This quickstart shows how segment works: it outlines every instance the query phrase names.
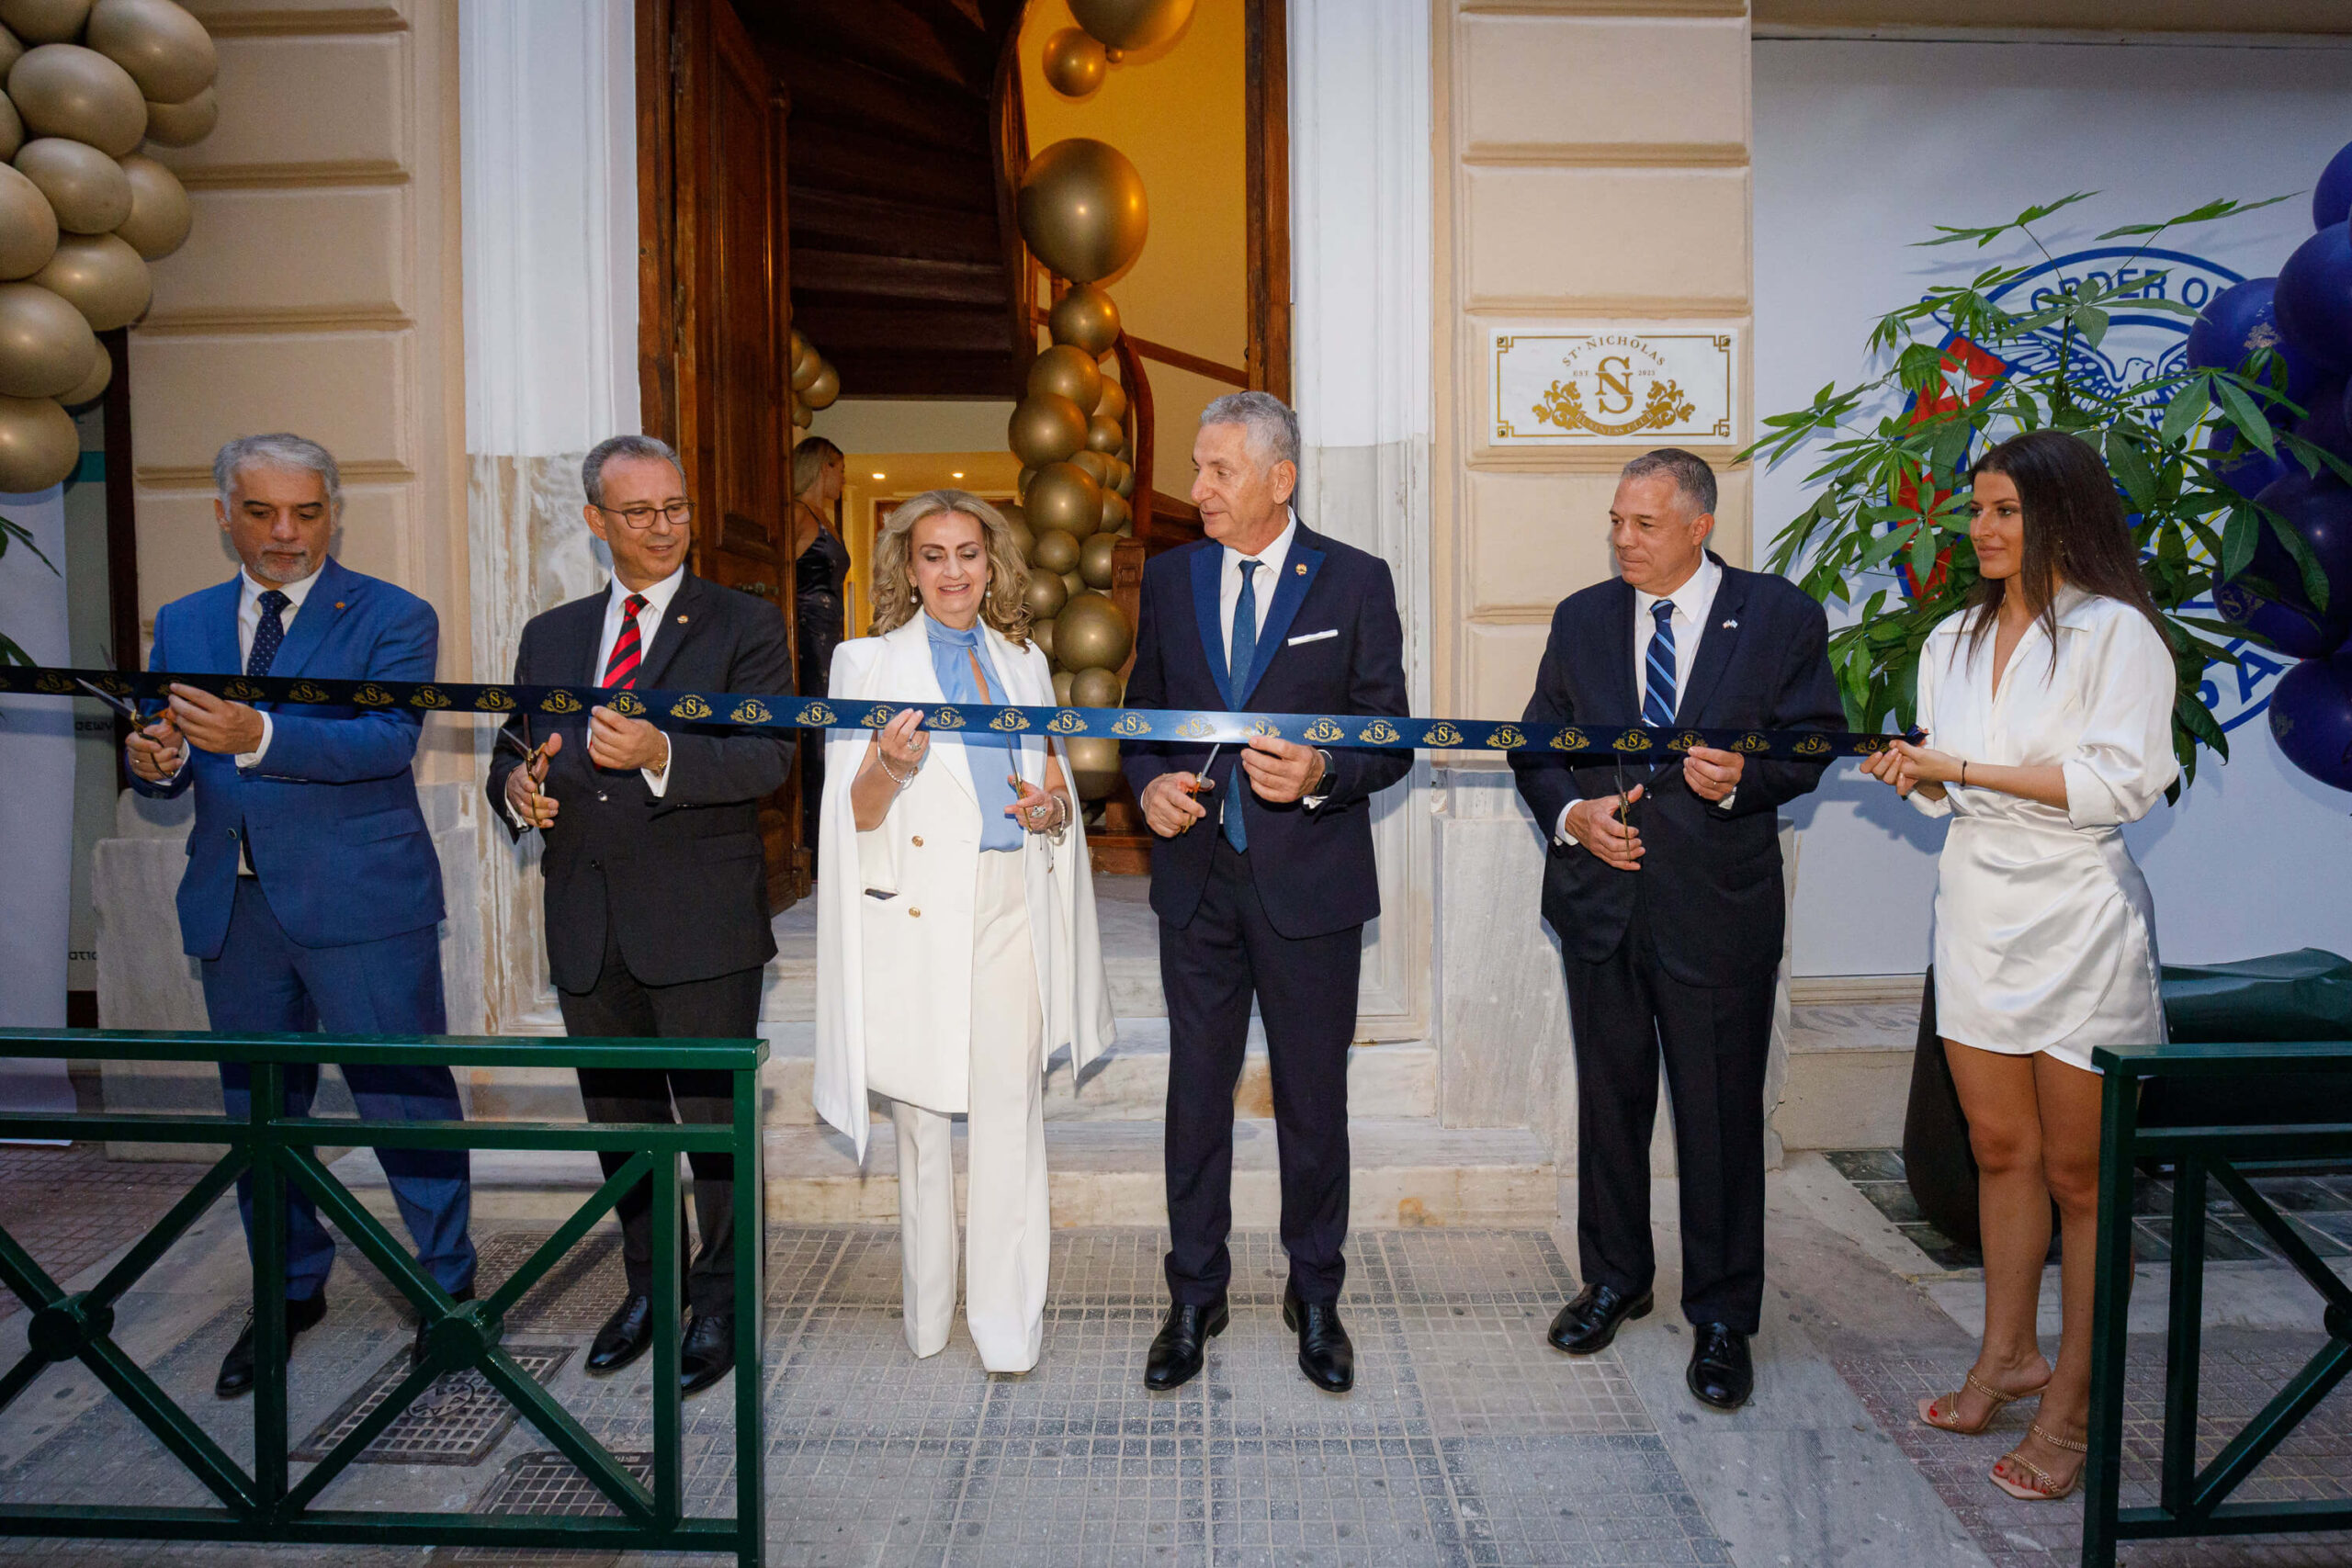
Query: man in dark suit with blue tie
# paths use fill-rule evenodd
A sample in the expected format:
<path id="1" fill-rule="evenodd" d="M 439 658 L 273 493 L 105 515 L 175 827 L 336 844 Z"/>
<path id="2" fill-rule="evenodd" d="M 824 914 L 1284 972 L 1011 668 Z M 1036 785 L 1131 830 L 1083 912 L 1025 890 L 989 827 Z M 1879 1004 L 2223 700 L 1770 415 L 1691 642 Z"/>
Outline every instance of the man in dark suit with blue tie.
<path id="1" fill-rule="evenodd" d="M 160 797 L 195 789 L 196 811 L 177 905 L 186 952 L 198 958 L 209 1024 L 216 1032 L 417 1035 L 447 1032 L 436 927 L 444 916 L 440 871 L 411 771 L 422 723 L 415 714 L 328 705 L 237 703 L 175 683 L 165 710 L 127 741 L 132 787 Z M 334 459 L 314 442 L 282 434 L 239 438 L 222 447 L 214 463 L 217 519 L 243 569 L 234 580 L 168 604 L 158 612 L 149 668 L 162 671 L 417 682 L 434 678 L 438 621 L 430 604 L 393 585 L 346 570 L 326 553 L 343 509 Z M 474 1293 L 468 1155 L 462 1150 L 377 1150 L 422 1263 L 444 1290 L 461 1301 Z M 351 1065 L 342 1070 L 363 1118 L 458 1121 L 463 1118 L 449 1068 Z M 289 1185 L 287 1324 L 290 1337 L 322 1319 L 334 1247 L 306 1194 Z M 254 1382 L 253 1327 L 249 1321 L 215 1381 L 222 1398 L 243 1393 Z M 315 1065 L 287 1068 L 287 1113 L 307 1116 L 319 1076 Z M 250 1107 L 247 1067 L 220 1065 L 228 1114 L 242 1119 Z M 253 1179 L 239 1177 L 240 1205 L 250 1236 Z"/>
<path id="2" fill-rule="evenodd" d="M 1151 886 L 1171 1036 L 1165 1155 L 1171 1244 L 1164 1267 L 1172 1303 L 1147 1359 L 1147 1387 L 1171 1390 L 1202 1370 L 1206 1340 L 1226 1326 L 1234 1092 L 1243 1060 L 1253 993 L 1267 1036 L 1281 1172 L 1281 1235 L 1291 1262 L 1283 1320 L 1298 1334 L 1300 1369 L 1312 1383 L 1336 1393 L 1352 1386 L 1352 1348 L 1338 1314 L 1348 1214 L 1347 1055 L 1354 1036 L 1362 927 L 1380 911 L 1370 827 L 1371 795 L 1408 773 L 1410 751 L 1317 748 L 1259 736 L 1241 748 L 1130 743 L 1123 764 L 1154 833 Z M 1216 399 L 1204 410 L 1193 453 L 1198 477 L 1192 491 L 1207 538 L 1155 558 L 1145 568 L 1136 658 L 1125 699 L 1133 707 L 1397 716 L 1408 712 L 1401 632 L 1390 570 L 1377 558 L 1304 527 L 1288 505 L 1296 483 L 1300 433 L 1293 411 L 1267 393 L 1244 392 Z"/>
<path id="3" fill-rule="evenodd" d="M 1590 765 L 1544 750 L 1511 753 L 1519 788 L 1550 842 L 1541 908 L 1563 945 L 1578 1089 L 1578 1255 L 1584 1289 L 1553 1321 L 1549 1342 L 1575 1355 L 1605 1348 L 1623 1322 L 1652 1310 L 1649 1153 L 1661 1055 L 1670 1089 L 1680 1190 L 1683 1312 L 1695 1329 L 1686 1383 L 1710 1407 L 1736 1410 L 1753 1392 L 1749 1339 L 1760 1324 L 1764 1258 L 1763 1091 L 1785 915 L 1776 808 L 1817 786 L 1823 768 L 1701 747 L 1663 766 Z M 1717 495 L 1713 471 L 1696 455 L 1668 447 L 1625 465 L 1611 511 L 1611 542 L 1621 576 L 1572 595 L 1558 606 L 1524 720 L 1531 725 L 1838 730 L 1844 724 L 1821 605 L 1783 578 L 1733 569 L 1705 548 Z"/>

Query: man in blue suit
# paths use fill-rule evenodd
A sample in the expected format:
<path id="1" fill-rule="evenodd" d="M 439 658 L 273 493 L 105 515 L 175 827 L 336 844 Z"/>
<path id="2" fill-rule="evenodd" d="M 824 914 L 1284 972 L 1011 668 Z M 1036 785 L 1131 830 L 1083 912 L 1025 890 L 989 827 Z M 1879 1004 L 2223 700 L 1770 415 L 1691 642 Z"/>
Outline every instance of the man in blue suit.
<path id="1" fill-rule="evenodd" d="M 1352 1384 L 1352 1347 L 1338 1314 L 1348 1215 L 1347 1055 L 1354 1036 L 1363 925 L 1380 912 L 1370 821 L 1372 795 L 1407 776 L 1409 750 L 1329 750 L 1259 736 L 1240 749 L 1156 744 L 1126 747 L 1124 766 L 1154 833 L 1151 886 L 1170 1028 L 1165 1159 L 1172 1247 L 1164 1264 L 1172 1303 L 1147 1359 L 1147 1387 L 1173 1389 L 1201 1371 L 1205 1341 L 1227 1325 L 1233 1102 L 1254 994 L 1267 1035 L 1281 1172 L 1281 1235 L 1291 1262 L 1283 1319 L 1298 1334 L 1300 1370 L 1316 1386 L 1340 1393 Z M 1145 570 L 1136 657 L 1125 700 L 1134 707 L 1397 716 L 1408 712 L 1401 630 L 1390 571 L 1380 558 L 1305 528 L 1288 504 L 1297 480 L 1298 423 L 1291 409 L 1266 393 L 1244 391 L 1209 403 L 1194 446 L 1194 498 L 1207 538 L 1153 558 Z"/>
<path id="2" fill-rule="evenodd" d="M 164 711 L 127 742 L 133 788 L 163 797 L 195 789 L 196 815 L 176 902 L 186 952 L 198 958 L 210 1026 L 215 1032 L 415 1035 L 447 1032 L 436 928 L 444 913 L 439 869 L 411 771 L 422 721 L 413 714 L 288 704 L 240 704 L 175 683 Z M 390 584 L 347 570 L 326 554 L 343 506 L 335 461 L 316 443 L 283 434 L 237 438 L 215 460 L 216 517 L 243 569 L 235 580 L 168 604 L 157 614 L 151 670 L 415 682 L 434 677 L 438 622 L 430 604 Z M 468 1155 L 463 1151 L 380 1149 L 377 1152 L 424 1266 L 458 1300 L 474 1293 Z M 463 1114 L 448 1068 L 350 1065 L 342 1070 L 363 1118 L 459 1121 Z M 334 1247 L 306 1195 L 289 1186 L 287 1324 L 290 1337 L 321 1321 Z M 249 1320 L 215 1381 L 220 1397 L 241 1395 L 254 1383 L 254 1327 Z M 319 1077 L 315 1065 L 287 1068 L 287 1112 L 307 1115 Z M 248 1068 L 226 1062 L 220 1067 L 230 1116 L 249 1112 Z M 239 1201 L 251 1242 L 252 1178 L 239 1178 Z"/>

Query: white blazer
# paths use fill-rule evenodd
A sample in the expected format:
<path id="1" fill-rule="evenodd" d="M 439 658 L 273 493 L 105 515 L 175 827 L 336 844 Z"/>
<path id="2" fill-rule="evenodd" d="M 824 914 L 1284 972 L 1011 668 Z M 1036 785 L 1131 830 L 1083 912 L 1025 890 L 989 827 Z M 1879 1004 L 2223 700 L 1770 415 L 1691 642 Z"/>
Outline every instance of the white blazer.
<path id="1" fill-rule="evenodd" d="M 852 1137 L 862 1163 L 869 1131 L 868 1089 L 951 1115 L 967 1111 L 975 884 L 979 849 L 978 799 L 964 745 L 938 745 L 876 829 L 857 831 L 849 791 L 870 743 L 870 729 L 829 730 L 820 835 L 819 961 L 814 1104 L 823 1120 Z M 1062 845 L 1033 833 L 1021 850 L 1047 1056 L 1067 1044 L 1080 1070 L 1116 1039 L 1082 825 L 1074 822 Z M 848 716 L 861 705 L 884 701 L 922 706 L 935 732 L 944 699 L 922 617 L 885 636 L 846 641 L 835 651 L 828 698 Z M 1018 650 L 993 629 L 985 629 L 990 661 L 1008 688 L 1007 706 L 1055 706 L 1047 660 L 1035 644 Z M 1020 776 L 1043 786 L 1048 738 L 1034 732 L 1021 738 L 1015 750 Z"/>

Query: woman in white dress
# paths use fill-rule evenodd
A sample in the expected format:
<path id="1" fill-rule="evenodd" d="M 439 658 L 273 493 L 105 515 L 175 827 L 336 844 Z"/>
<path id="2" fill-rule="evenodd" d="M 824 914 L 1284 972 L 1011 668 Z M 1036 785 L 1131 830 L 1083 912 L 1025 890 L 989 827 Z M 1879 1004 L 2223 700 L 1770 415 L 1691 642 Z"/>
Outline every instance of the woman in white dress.
<path id="1" fill-rule="evenodd" d="M 988 1371 L 1025 1372 L 1039 1359 L 1048 1264 L 1049 1220 L 1041 1084 L 1045 1057 L 1068 1043 L 1075 1073 L 1114 1038 L 1083 833 L 1062 761 L 1042 733 L 965 728 L 971 705 L 1056 706 L 1046 658 L 1029 637 L 1025 570 L 1009 523 L 983 500 L 952 489 L 923 493 L 896 508 L 873 550 L 874 636 L 842 643 L 833 659 L 827 696 L 846 712 L 873 701 L 918 704 L 875 731 L 830 730 L 820 839 L 816 1110 L 865 1155 L 869 1089 L 889 1100 L 898 1162 L 906 1336 L 916 1357 L 937 1355 L 948 1340 L 957 1293 L 956 1185 L 951 1120 L 965 1115 L 968 1210 L 965 1318 Z"/>
<path id="2" fill-rule="evenodd" d="M 2079 1483 L 2086 1450 L 2101 1099 L 2092 1047 L 2164 1041 L 2152 898 L 2120 832 L 2163 796 L 2178 773 L 2170 732 L 2177 681 L 2171 648 L 2143 580 L 2120 500 L 2100 457 L 2075 436 L 2042 430 L 1994 446 L 1973 468 L 1970 533 L 1982 579 L 1969 604 L 1931 632 L 1919 660 L 1917 711 L 1927 745 L 1897 744 L 1864 769 L 1951 826 L 1940 861 L 1933 948 L 1937 1019 L 1978 1163 L 1987 1313 L 1980 1353 L 1959 1392 L 1919 1403 L 1920 1419 L 1943 1430 L 1982 1433 L 2008 1402 L 2040 1395 L 2039 1416 L 1990 1477 L 2021 1500 L 2063 1498 Z M 2055 1200 L 2063 1233 L 2061 1338 L 2054 1368 L 2040 1350 L 2036 1308 Z"/>

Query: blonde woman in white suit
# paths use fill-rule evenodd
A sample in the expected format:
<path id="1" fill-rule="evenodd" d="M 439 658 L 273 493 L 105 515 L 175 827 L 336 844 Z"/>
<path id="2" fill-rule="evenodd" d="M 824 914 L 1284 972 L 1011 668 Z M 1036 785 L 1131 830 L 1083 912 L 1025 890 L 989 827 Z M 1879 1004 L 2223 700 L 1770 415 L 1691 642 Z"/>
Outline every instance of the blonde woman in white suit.
<path id="1" fill-rule="evenodd" d="M 1040 1356 L 1050 1228 L 1042 1108 L 1044 1059 L 1066 1044 L 1080 1070 L 1114 1038 L 1083 831 L 1064 765 L 1046 736 L 964 726 L 971 705 L 1055 706 L 1047 660 L 1028 636 L 1024 568 L 1009 523 L 978 497 L 947 489 L 900 504 L 878 534 L 873 567 L 876 636 L 844 642 L 834 656 L 827 695 L 839 705 L 884 701 L 915 705 L 877 731 L 831 731 L 820 836 L 820 966 L 815 1096 L 817 1111 L 865 1152 L 869 1090 L 889 1100 L 898 1151 L 906 1334 L 916 1357 L 944 1348 L 956 1301 L 957 1240 L 951 1117 L 968 1117 L 966 1322 L 989 1372 L 1026 1372 Z"/>

